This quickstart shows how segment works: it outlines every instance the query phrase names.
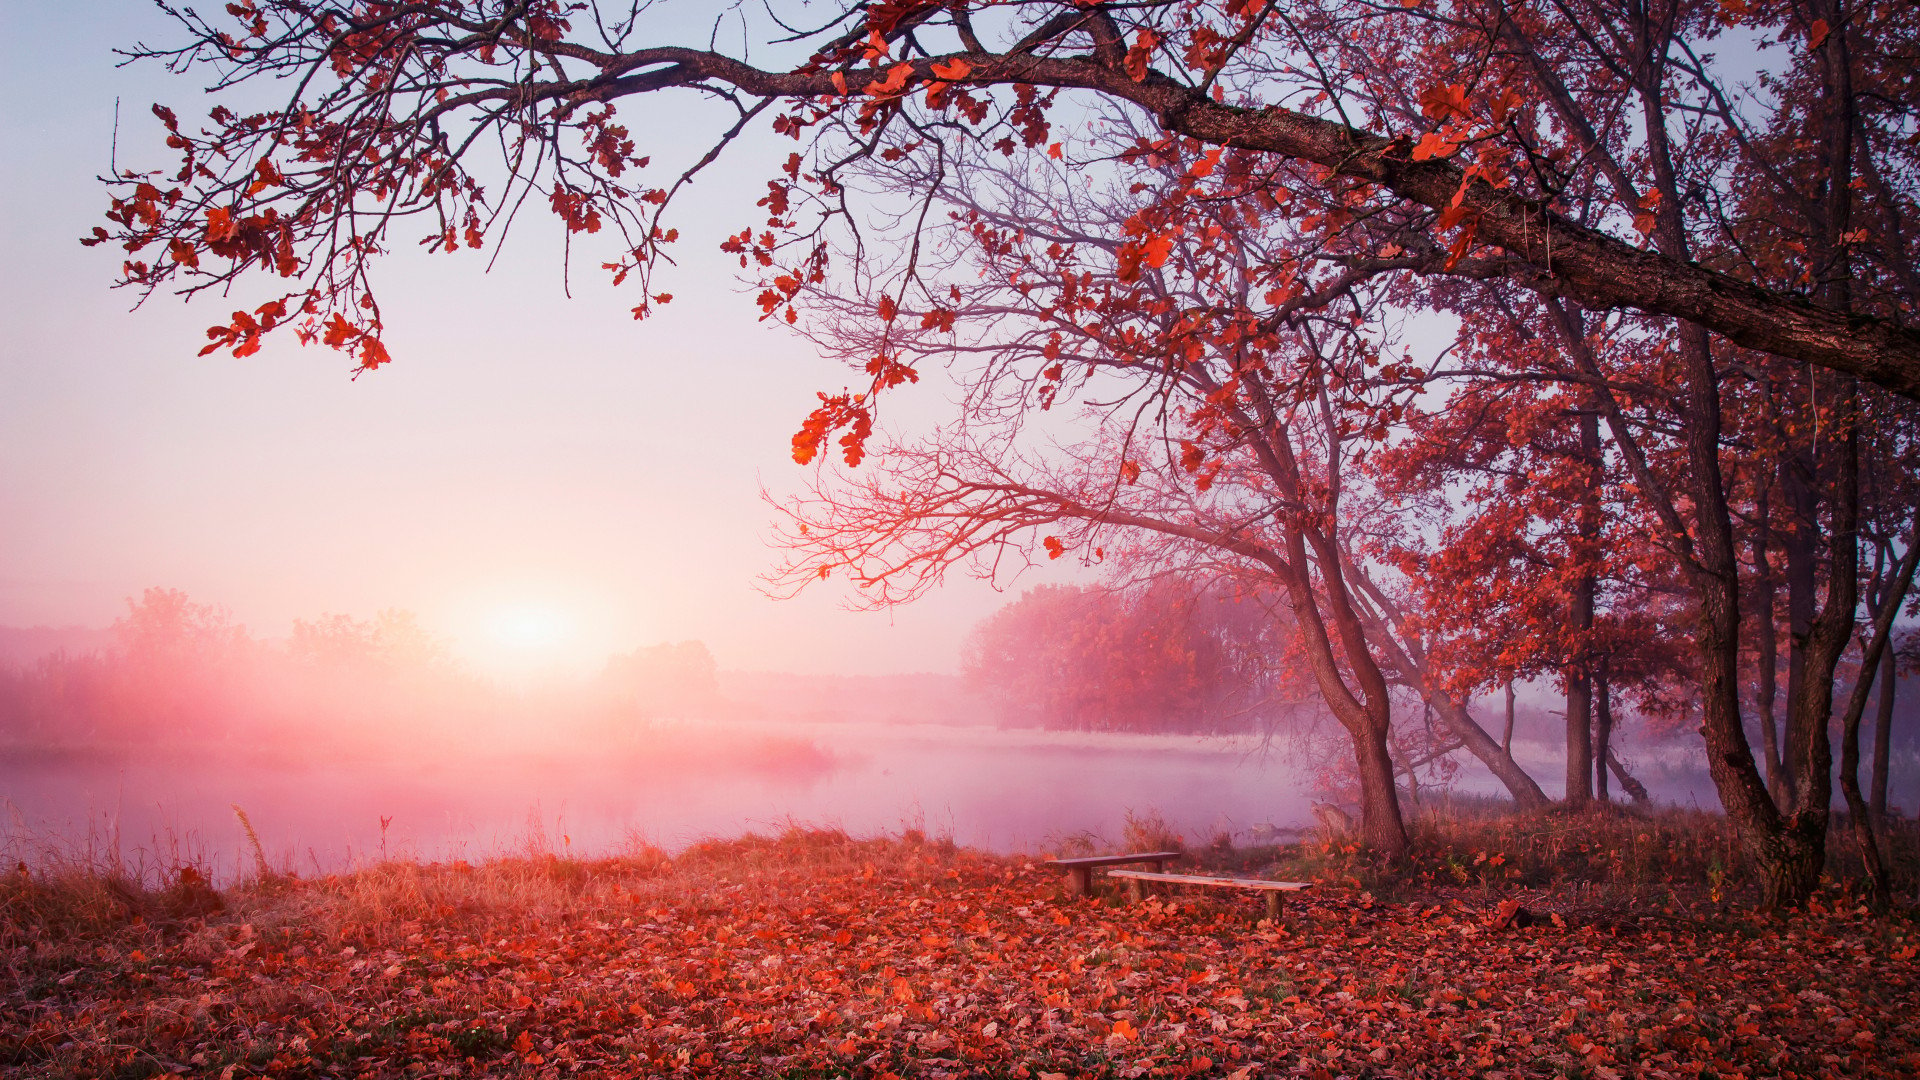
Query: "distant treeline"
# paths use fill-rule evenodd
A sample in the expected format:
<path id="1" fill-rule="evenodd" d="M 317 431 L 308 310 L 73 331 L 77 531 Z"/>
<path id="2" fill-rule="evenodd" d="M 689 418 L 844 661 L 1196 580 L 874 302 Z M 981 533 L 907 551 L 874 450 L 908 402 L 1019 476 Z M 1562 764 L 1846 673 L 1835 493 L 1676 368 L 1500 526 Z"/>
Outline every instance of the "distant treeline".
<path id="1" fill-rule="evenodd" d="M 109 629 L 10 629 L 0 632 L 0 745 L 78 746 L 272 739 L 331 749 L 411 743 L 619 740 L 664 721 L 736 719 L 989 726 L 1125 732 L 1222 733 L 1272 730 L 1313 697 L 1299 682 L 1288 617 L 1260 600 L 1164 583 L 1128 588 L 1047 585 L 1030 590 L 979 624 L 966 641 L 960 675 L 929 673 L 863 676 L 721 671 L 703 642 L 659 644 L 612 656 L 594 677 L 528 690 L 499 686 L 463 665 L 409 613 L 390 609 L 367 620 L 334 613 L 296 622 L 285 639 L 257 638 L 222 608 L 165 588 L 147 589 Z"/>
<path id="2" fill-rule="evenodd" d="M 180 590 L 152 588 L 143 593 L 109 631 L 13 631 L 6 636 L 11 654 L 0 668 L 0 740 L 10 745 L 75 746 L 239 740 L 269 736 L 329 747 L 488 729 L 501 719 L 497 692 L 462 667 L 407 612 L 387 611 L 367 620 L 332 614 L 295 622 L 289 638 L 276 642 L 255 638 L 221 607 L 194 602 Z M 31 660 L 20 656 L 31 645 L 53 646 Z"/>
<path id="3" fill-rule="evenodd" d="M 625 743 L 664 722 L 739 719 L 900 723 L 992 723 L 988 710 L 951 675 L 837 676 L 763 672 L 721 673 L 706 645 L 697 641 L 655 645 L 613 656 L 591 677 L 529 689 L 498 685 L 463 665 L 409 613 L 390 609 L 366 620 L 333 613 L 295 622 L 288 638 L 258 639 L 217 605 L 198 603 L 179 590 L 155 588 L 128 602 L 127 611 L 110 629 L 0 628 L 0 747 L 71 748 L 233 742 L 328 753 L 410 746 L 562 748 Z"/>
<path id="4" fill-rule="evenodd" d="M 1095 731 L 1217 733 L 1268 730 L 1303 699 L 1294 672 L 1291 620 L 1264 598 L 1192 588 L 1182 581 L 1162 580 L 1129 589 L 1046 584 L 1029 590 L 983 622 L 970 634 L 962 658 L 966 684 L 986 699 L 1001 725 Z"/>

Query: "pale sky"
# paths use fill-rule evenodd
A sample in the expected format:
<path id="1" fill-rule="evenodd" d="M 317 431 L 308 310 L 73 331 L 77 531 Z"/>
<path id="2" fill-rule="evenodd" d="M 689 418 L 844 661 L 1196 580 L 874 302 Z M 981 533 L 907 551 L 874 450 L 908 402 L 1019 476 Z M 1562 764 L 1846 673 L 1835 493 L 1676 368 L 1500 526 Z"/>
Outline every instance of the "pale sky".
<path id="1" fill-rule="evenodd" d="M 130 313 L 131 294 L 109 291 L 120 252 L 76 243 L 100 219 L 118 97 L 122 166 L 161 167 L 149 105 L 163 101 L 185 120 L 205 117 L 199 79 L 170 77 L 152 65 L 117 70 L 112 46 L 168 38 L 164 17 L 138 0 L 0 0 L 1 98 L 0 251 L 0 625 L 107 625 L 142 588 L 165 585 L 228 608 L 258 636 L 283 636 L 293 618 L 403 607 L 483 661 L 497 623 L 545 619 L 561 628 L 554 656 L 583 660 L 653 642 L 704 639 L 722 667 L 861 673 L 955 669 L 965 631 L 1008 597 L 971 582 L 889 615 L 845 613 L 834 588 L 779 604 L 756 593 L 753 579 L 774 561 L 764 541 L 772 515 L 757 488 L 792 489 L 804 475 L 789 459 L 789 439 L 820 390 L 838 390 L 848 378 L 787 332 L 760 323 L 715 244 L 753 217 L 772 155 L 792 148 L 767 139 L 722 163 L 681 208 L 683 264 L 656 283 L 677 300 L 645 324 L 627 317 L 636 297 L 608 288 L 594 258 L 576 260 L 572 301 L 563 296 L 555 221 L 529 213 L 490 276 L 477 255 L 390 258 L 380 277 L 394 364 L 353 381 L 341 354 L 281 341 L 250 358 L 196 357 L 205 328 L 259 295 L 187 305 L 165 295 Z M 621 113 L 643 143 L 683 147 L 690 98 L 676 98 L 656 140 L 639 105 Z M 943 391 L 928 385 L 895 409 L 937 415 Z"/>

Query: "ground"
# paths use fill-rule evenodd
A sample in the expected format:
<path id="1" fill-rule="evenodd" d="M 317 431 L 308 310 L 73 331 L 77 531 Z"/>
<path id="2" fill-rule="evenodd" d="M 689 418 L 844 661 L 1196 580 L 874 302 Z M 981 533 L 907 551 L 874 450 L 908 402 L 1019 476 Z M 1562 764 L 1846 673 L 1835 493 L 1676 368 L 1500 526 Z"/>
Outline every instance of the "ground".
<path id="1" fill-rule="evenodd" d="M 46 1077 L 784 1076 L 788 1077 L 1549 1076 L 1920 1075 L 1919 928 L 1907 917 L 1872 915 L 1832 890 L 1816 910 L 1787 919 L 1649 900 L 1595 905 L 1571 890 L 1480 886 L 1378 898 L 1352 881 L 1330 880 L 1270 922 L 1258 897 L 1176 894 L 1127 905 L 1121 897 L 1074 899 L 1037 859 L 991 857 L 916 837 L 855 842 L 838 833 L 795 830 L 783 837 L 703 845 L 672 859 L 653 852 L 594 863 L 543 855 L 474 865 L 389 864 L 314 882 L 270 876 L 217 896 L 196 880 L 145 893 L 107 883 L 87 908 L 68 883 L 14 872 L 0 963 L 0 1075 Z"/>

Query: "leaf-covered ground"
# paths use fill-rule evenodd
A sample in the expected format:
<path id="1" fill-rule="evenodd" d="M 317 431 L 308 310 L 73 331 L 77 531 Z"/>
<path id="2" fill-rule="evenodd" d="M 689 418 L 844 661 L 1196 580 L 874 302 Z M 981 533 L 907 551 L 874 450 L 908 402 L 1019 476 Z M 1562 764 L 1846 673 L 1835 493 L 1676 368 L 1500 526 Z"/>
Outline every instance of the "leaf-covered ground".
<path id="1" fill-rule="evenodd" d="M 907 841 L 856 842 L 813 834 L 701 847 L 684 855 L 587 863 L 550 859 L 439 867 L 394 864 L 327 881 L 262 883 L 228 895 L 222 912 L 174 917 L 125 899 L 119 920 L 58 919 L 51 885 L 14 875 L 0 981 L 0 1075 L 46 1077 L 305 1077 L 766 1075 L 798 1077 L 1083 1076 L 1628 1076 L 1920 1075 L 1920 993 L 1914 924 L 1845 908 L 1789 920 L 1727 913 L 1703 920 L 1650 907 L 1595 918 L 1559 895 L 1493 892 L 1391 903 L 1331 886 L 1270 922 L 1255 898 L 1173 895 L 1134 905 L 1064 897 L 1054 874 L 1037 865 Z M 1533 917 L 1501 927 L 1517 899 Z"/>

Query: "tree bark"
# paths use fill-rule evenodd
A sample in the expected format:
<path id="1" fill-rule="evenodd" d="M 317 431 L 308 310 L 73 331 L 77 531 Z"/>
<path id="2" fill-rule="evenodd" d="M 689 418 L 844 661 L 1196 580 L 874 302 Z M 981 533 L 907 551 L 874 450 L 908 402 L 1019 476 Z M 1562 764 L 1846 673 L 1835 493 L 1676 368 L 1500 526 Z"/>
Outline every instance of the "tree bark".
<path id="1" fill-rule="evenodd" d="M 1394 859 L 1403 858 L 1409 844 L 1398 802 L 1394 766 L 1383 737 L 1377 740 L 1354 739 L 1354 746 L 1361 784 L 1362 819 L 1361 833 L 1370 849 Z"/>
<path id="2" fill-rule="evenodd" d="M 1609 678 L 1605 664 L 1597 665 L 1593 680 L 1595 713 L 1593 737 L 1594 794 L 1599 802 L 1609 801 L 1607 764 L 1609 760 L 1613 721 Z"/>
<path id="3" fill-rule="evenodd" d="M 1806 692 L 1808 645 L 1815 617 L 1816 595 L 1816 548 L 1814 540 L 1819 530 L 1817 499 L 1811 481 L 1815 463 L 1806 455 L 1790 449 L 1781 463 L 1781 487 L 1787 499 L 1789 526 L 1785 539 L 1789 629 L 1788 675 L 1786 693 L 1789 709 Z M 1791 814 L 1798 806 L 1797 776 L 1808 749 L 1800 743 L 1805 733 L 1788 718 L 1781 753 L 1781 786 L 1784 798 L 1779 800 L 1782 811 Z"/>
<path id="4" fill-rule="evenodd" d="M 1522 811 L 1534 811 L 1546 808 L 1551 802 L 1539 785 L 1511 756 L 1511 726 L 1507 729 L 1505 745 L 1497 744 L 1464 707 L 1443 690 L 1432 694 L 1430 699 L 1448 731 L 1502 783 Z"/>
<path id="5" fill-rule="evenodd" d="M 1718 456 L 1721 426 L 1718 384 L 1705 331 L 1683 324 L 1679 329 L 1685 378 L 1684 393 L 1688 474 L 1696 508 L 1694 547 L 1697 567 L 1691 575 L 1699 604 L 1696 637 L 1701 670 L 1702 734 L 1707 745 L 1709 771 L 1743 847 L 1756 864 L 1762 883 L 1761 906 L 1766 909 L 1801 905 L 1816 889 L 1824 857 L 1824 832 L 1790 827 L 1782 820 L 1755 765 L 1740 716 L 1738 670 L 1739 586 L 1729 510 Z"/>
<path id="6" fill-rule="evenodd" d="M 1888 774 L 1891 743 L 1890 737 L 1897 691 L 1897 668 L 1894 649 L 1890 645 L 1883 652 L 1879 666 L 1879 688 L 1869 789 L 1869 809 L 1876 826 L 1883 829 L 1887 820 L 1888 800 Z"/>
<path id="7" fill-rule="evenodd" d="M 1849 707 L 1843 719 L 1839 781 L 1849 813 L 1850 824 L 1863 864 L 1869 888 L 1869 898 L 1875 907 L 1884 907 L 1891 894 L 1888 875 L 1881 855 L 1870 808 L 1860 789 L 1859 778 L 1860 751 L 1859 731 L 1866 695 L 1866 686 L 1858 686 L 1855 693 L 1861 708 Z M 1876 657 L 1863 667 L 1861 679 L 1870 683 L 1873 669 L 1878 666 Z"/>
<path id="8" fill-rule="evenodd" d="M 1620 782 L 1622 788 L 1637 805 L 1644 805 L 1650 803 L 1650 793 L 1644 785 L 1628 772 L 1610 746 L 1606 760 L 1616 779 Z"/>
<path id="9" fill-rule="evenodd" d="M 1793 781 L 1792 806 L 1786 828 L 1807 843 L 1823 845 L 1831 814 L 1833 754 L 1829 726 L 1832 719 L 1836 669 L 1853 636 L 1858 602 L 1858 547 L 1859 455 L 1857 393 L 1850 379 L 1821 375 L 1831 401 L 1836 401 L 1832 426 L 1836 431 L 1829 531 L 1825 599 L 1806 636 L 1800 692 L 1788 700 L 1787 746 L 1798 755 L 1787 760 Z"/>
<path id="10" fill-rule="evenodd" d="M 1581 463 L 1586 473 L 1576 525 L 1577 540 L 1574 556 L 1584 568 L 1574 585 L 1570 603 L 1570 623 L 1573 633 L 1574 650 L 1568 659 L 1565 722 L 1566 751 L 1564 800 L 1569 807 L 1579 808 L 1590 802 L 1594 796 L 1593 719 L 1594 675 L 1590 639 L 1594 624 L 1598 580 L 1592 568 L 1601 527 L 1600 488 L 1601 480 L 1601 456 L 1597 410 L 1584 410 L 1578 418 Z"/>
<path id="11" fill-rule="evenodd" d="M 1582 808 L 1592 801 L 1592 683 L 1590 675 L 1580 668 L 1570 667 L 1566 676 L 1565 739 L 1566 752 L 1563 801 L 1570 808 Z M 1576 626 L 1580 604 L 1580 594 L 1576 592 L 1574 607 Z"/>
<path id="12" fill-rule="evenodd" d="M 1756 526 L 1752 541 L 1755 585 L 1756 701 L 1756 718 L 1760 729 L 1767 787 L 1777 806 L 1785 806 L 1787 787 L 1782 764 L 1776 715 L 1778 660 L 1776 618 L 1776 586 L 1769 555 L 1772 538 L 1768 483 L 1761 482 L 1756 498 Z"/>
<path id="13" fill-rule="evenodd" d="M 1345 574 L 1335 550 L 1332 562 L 1325 559 L 1329 542 L 1317 534 L 1313 537 L 1315 550 L 1319 556 L 1327 602 L 1348 668 L 1362 687 L 1358 698 L 1346 682 L 1308 569 L 1307 538 L 1302 527 L 1291 527 L 1282 531 L 1287 555 L 1279 576 L 1287 589 L 1297 625 L 1304 636 L 1307 656 L 1323 697 L 1352 740 L 1361 791 L 1362 816 L 1361 833 L 1370 847 L 1389 862 L 1404 859 L 1409 842 L 1398 803 L 1395 772 L 1387 744 L 1391 718 L 1386 682 L 1366 645 L 1345 589 Z M 1297 479 L 1290 448 L 1279 447 L 1282 483 Z"/>
<path id="14" fill-rule="evenodd" d="M 1516 709 L 1516 701 L 1513 680 L 1509 678 L 1505 684 L 1505 698 L 1504 727 L 1500 747 L 1501 753 L 1510 757 L 1515 727 Z"/>

